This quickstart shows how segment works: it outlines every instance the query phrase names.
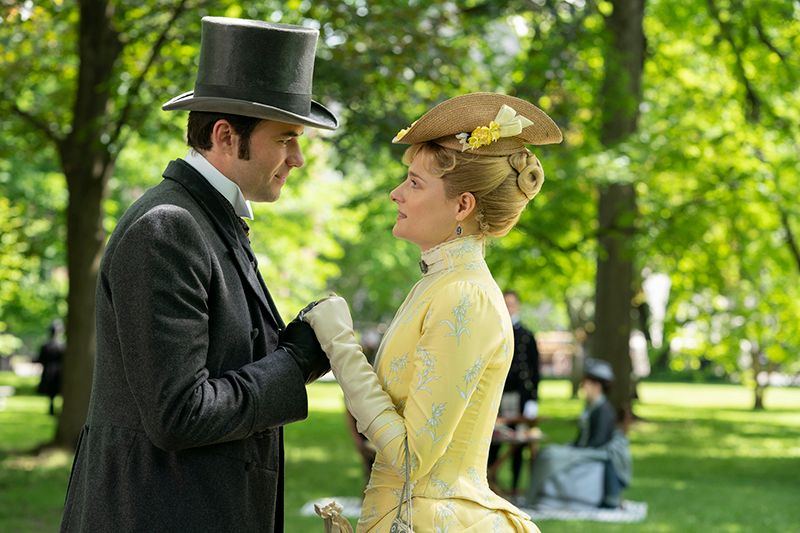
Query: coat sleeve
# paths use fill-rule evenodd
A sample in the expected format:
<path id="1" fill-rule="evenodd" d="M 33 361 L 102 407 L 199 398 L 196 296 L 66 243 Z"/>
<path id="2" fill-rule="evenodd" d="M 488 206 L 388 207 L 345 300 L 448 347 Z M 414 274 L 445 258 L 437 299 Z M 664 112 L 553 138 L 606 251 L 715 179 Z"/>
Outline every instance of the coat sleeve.
<path id="1" fill-rule="evenodd" d="M 531 387 L 528 393 L 528 400 L 538 400 L 538 390 L 540 379 L 540 357 L 535 336 L 532 331 L 528 330 L 529 338 L 529 342 L 527 345 L 527 357 L 530 374 Z"/>
<path id="2" fill-rule="evenodd" d="M 209 281 L 212 274 L 212 256 L 200 227 L 187 210 L 173 206 L 161 206 L 148 212 L 129 227 L 116 246 L 104 284 L 113 304 L 125 376 L 136 401 L 146 433 L 155 445 L 163 449 L 174 450 L 245 438 L 256 432 L 304 418 L 307 414 L 307 402 L 302 375 L 296 364 L 284 350 L 279 350 L 254 362 L 210 380 L 206 364 L 209 347 Z"/>
<path id="3" fill-rule="evenodd" d="M 445 451 L 471 400 L 491 357 L 501 342 L 496 324 L 500 324 L 500 315 L 483 289 L 476 285 L 464 282 L 456 282 L 445 287 L 437 293 L 427 312 L 413 358 L 414 370 L 402 416 L 391 410 L 384 411 L 372 424 L 368 433 L 376 436 L 374 444 L 399 467 L 403 464 L 404 454 L 403 437 L 407 435 L 411 459 L 411 479 L 417 479 L 428 474 Z"/>

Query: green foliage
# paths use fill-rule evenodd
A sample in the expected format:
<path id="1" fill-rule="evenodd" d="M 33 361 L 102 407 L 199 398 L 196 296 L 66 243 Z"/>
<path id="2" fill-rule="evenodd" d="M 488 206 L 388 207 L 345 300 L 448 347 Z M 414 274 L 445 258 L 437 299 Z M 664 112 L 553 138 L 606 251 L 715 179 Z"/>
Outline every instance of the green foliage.
<path id="1" fill-rule="evenodd" d="M 548 180 L 510 235 L 490 245 L 487 259 L 501 286 L 519 290 L 534 328 L 592 329 L 597 226 L 597 186 L 612 181 L 630 181 L 636 187 L 639 209 L 633 246 L 639 272 L 667 272 L 672 282 L 665 329 L 676 350 L 674 366 L 696 367 L 701 355 L 750 381 L 740 356 L 744 346 L 767 364 L 792 372 L 800 365 L 800 258 L 793 253 L 790 239 L 800 233 L 795 199 L 800 189 L 798 159 L 800 13 L 796 4 L 777 0 L 671 2 L 650 0 L 646 12 L 647 55 L 637 137 L 603 150 L 598 129 L 607 105 L 598 98 L 603 80 L 608 2 L 532 2 L 305 0 L 240 4 L 222 0 L 194 6 L 181 16 L 170 33 L 158 61 L 136 85 L 175 1 L 115 2 L 114 24 L 125 47 L 115 68 L 109 119 L 119 118 L 130 95 L 139 88 L 115 150 L 117 165 L 105 205 L 105 228 L 110 231 L 119 215 L 143 190 L 156 183 L 167 160 L 181 156 L 185 114 L 159 112 L 160 103 L 192 87 L 197 56 L 201 15 L 222 14 L 309 25 L 321 29 L 314 85 L 317 99 L 337 110 L 344 124 L 336 134 L 308 134 L 306 169 L 294 173 L 279 203 L 256 208 L 253 237 L 263 272 L 285 317 L 331 288 L 350 300 L 358 326 L 387 322 L 417 277 L 417 248 L 390 236 L 396 211 L 387 194 L 403 176 L 402 147 L 390 145 L 390 139 L 438 101 L 474 90 L 503 91 L 531 100 L 551 114 L 564 131 L 565 143 L 536 149 Z M 63 1 L 6 9 L 0 22 L 0 73 L 4 81 L 2 110 L 13 119 L 0 122 L 0 189 L 20 223 L 0 221 L 19 234 L 0 263 L 26 266 L 2 267 L 0 278 L 9 287 L 0 298 L 0 320 L 16 338 L 28 339 L 55 314 L 63 315 L 64 217 L 67 190 L 60 181 L 59 154 L 40 129 L 7 105 L 34 116 L 53 134 L 66 135 L 79 63 L 74 54 L 78 13 L 75 2 Z"/>

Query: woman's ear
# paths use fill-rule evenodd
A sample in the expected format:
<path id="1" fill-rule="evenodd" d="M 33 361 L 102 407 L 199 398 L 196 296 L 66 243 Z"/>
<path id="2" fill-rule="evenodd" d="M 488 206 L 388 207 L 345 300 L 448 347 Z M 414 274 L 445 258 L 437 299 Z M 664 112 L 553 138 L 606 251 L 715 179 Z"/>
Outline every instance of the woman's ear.
<path id="1" fill-rule="evenodd" d="M 476 204 L 476 200 L 474 196 L 471 192 L 465 192 L 460 195 L 458 201 L 458 208 L 456 218 L 458 222 L 462 222 L 471 215 L 475 208 Z"/>

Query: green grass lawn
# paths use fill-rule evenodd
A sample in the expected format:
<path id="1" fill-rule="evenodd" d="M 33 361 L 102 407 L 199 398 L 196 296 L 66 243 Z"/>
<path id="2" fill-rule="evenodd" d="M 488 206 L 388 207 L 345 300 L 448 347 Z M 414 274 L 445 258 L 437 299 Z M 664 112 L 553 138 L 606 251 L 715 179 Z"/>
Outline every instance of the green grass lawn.
<path id="1" fill-rule="evenodd" d="M 800 532 L 800 389 L 769 389 L 766 396 L 767 411 L 751 412 L 751 395 L 745 388 L 729 385 L 646 383 L 641 386 L 637 414 L 645 419 L 634 426 L 630 434 L 635 469 L 633 486 L 626 492 L 626 498 L 649 503 L 647 522 L 629 525 L 576 522 L 543 521 L 538 524 L 544 533 L 597 531 L 690 532 Z M 48 532 L 57 530 L 71 461 L 69 454 L 51 451 L 37 456 L 25 452 L 48 440 L 54 429 L 54 422 L 47 414 L 47 399 L 33 395 L 34 381 L 0 372 L 0 385 L 15 385 L 17 392 L 0 412 L 0 532 Z M 321 524 L 317 519 L 300 517 L 299 507 L 313 498 L 359 494 L 363 483 L 360 462 L 352 446 L 345 423 L 341 393 L 334 383 L 321 383 L 310 386 L 310 418 L 286 428 L 287 465 L 286 508 L 288 533 L 322 531 Z M 569 399 L 569 383 L 562 381 L 547 381 L 542 384 L 542 428 L 552 443 L 572 440 L 581 402 Z M 507 483 L 508 471 L 500 475 Z"/>

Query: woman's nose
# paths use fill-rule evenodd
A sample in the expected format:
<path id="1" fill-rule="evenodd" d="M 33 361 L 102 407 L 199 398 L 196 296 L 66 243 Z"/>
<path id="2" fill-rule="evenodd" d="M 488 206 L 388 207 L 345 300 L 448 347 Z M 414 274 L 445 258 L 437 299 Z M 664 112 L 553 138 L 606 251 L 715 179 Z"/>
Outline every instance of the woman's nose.
<path id="1" fill-rule="evenodd" d="M 391 201 L 398 203 L 402 202 L 401 201 L 400 194 L 399 192 L 402 186 L 402 185 L 393 189 L 390 193 L 390 197 Z"/>

